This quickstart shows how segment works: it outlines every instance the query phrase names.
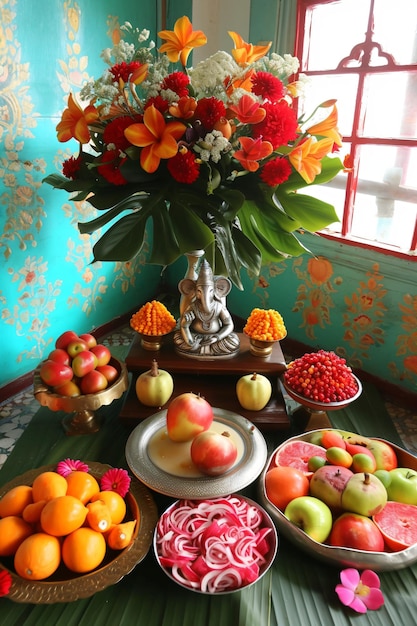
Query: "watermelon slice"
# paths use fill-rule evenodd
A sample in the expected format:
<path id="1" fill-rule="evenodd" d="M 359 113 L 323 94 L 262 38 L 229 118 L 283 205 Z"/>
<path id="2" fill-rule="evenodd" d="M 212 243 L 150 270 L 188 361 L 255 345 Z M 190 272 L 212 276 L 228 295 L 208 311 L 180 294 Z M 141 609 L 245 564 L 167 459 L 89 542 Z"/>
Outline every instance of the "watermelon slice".
<path id="1" fill-rule="evenodd" d="M 281 445 L 277 450 L 273 460 L 276 466 L 288 466 L 296 468 L 300 470 L 307 476 L 311 476 L 313 472 L 308 469 L 308 462 L 311 457 L 316 456 L 326 459 L 326 450 L 324 447 L 308 442 L 297 440 L 293 441 L 289 441 Z"/>
<path id="2" fill-rule="evenodd" d="M 388 501 L 384 508 L 377 514 L 373 516 L 373 520 L 380 530 L 384 537 L 386 545 L 393 551 L 399 551 L 407 548 L 417 543 L 417 505 L 405 504 L 393 501 Z"/>

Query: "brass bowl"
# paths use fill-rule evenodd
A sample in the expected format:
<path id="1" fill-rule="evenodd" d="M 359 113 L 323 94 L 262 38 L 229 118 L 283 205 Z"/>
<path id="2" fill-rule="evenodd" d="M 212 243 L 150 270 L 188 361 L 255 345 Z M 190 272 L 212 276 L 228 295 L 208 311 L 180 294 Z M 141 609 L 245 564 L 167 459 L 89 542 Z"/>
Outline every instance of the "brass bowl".
<path id="1" fill-rule="evenodd" d="M 298 403 L 310 410 L 318 412 L 324 412 L 343 409 L 360 396 L 362 392 L 362 385 L 360 381 L 353 373 L 352 375 L 357 385 L 357 392 L 351 397 L 341 401 L 335 402 L 327 402 L 329 403 L 314 401 L 294 391 L 285 381 L 284 376 L 282 379 L 284 388 L 290 397 Z"/>
<path id="2" fill-rule="evenodd" d="M 250 351 L 253 356 L 261 357 L 265 357 L 269 356 L 272 352 L 274 344 L 286 337 L 286 332 L 281 339 L 272 341 L 265 341 L 249 337 Z"/>
<path id="3" fill-rule="evenodd" d="M 153 351 L 159 351 L 162 347 L 167 338 L 173 331 L 164 334 L 156 335 L 148 335 L 141 333 L 137 333 L 139 336 L 141 341 L 141 345 L 144 350 Z"/>
<path id="4" fill-rule="evenodd" d="M 65 431 L 69 435 L 91 434 L 97 432 L 101 425 L 101 419 L 95 412 L 102 406 L 111 404 L 115 400 L 120 398 L 127 389 L 129 384 L 128 372 L 125 364 L 112 356 L 110 363 L 119 373 L 117 380 L 110 386 L 103 390 L 95 393 L 71 397 L 55 393 L 41 380 L 40 373 L 41 363 L 34 372 L 34 396 L 42 406 L 46 406 L 53 411 L 62 411 L 69 414 L 63 418 L 62 423 Z"/>
<path id="5" fill-rule="evenodd" d="M 4 569 L 10 572 L 12 579 L 12 584 L 7 598 L 18 603 L 49 604 L 61 602 L 71 602 L 82 598 L 86 598 L 118 582 L 145 558 L 151 546 L 154 529 L 158 518 L 157 508 L 150 491 L 140 482 L 132 478 L 129 493 L 125 496 L 127 507 L 126 519 L 138 519 L 132 542 L 128 547 L 120 551 L 107 550 L 105 558 L 100 566 L 91 572 L 82 575 L 78 575 L 71 572 L 63 565 L 49 578 L 41 581 L 26 580 L 17 575 L 13 567 L 13 557 L 0 557 L 0 569 Z M 0 498 L 12 488 L 18 485 L 31 485 L 36 477 L 44 471 L 56 470 L 56 464 L 42 467 L 28 471 L 12 480 L 0 488 Z M 91 474 L 98 479 L 112 467 L 100 463 L 88 462 Z"/>

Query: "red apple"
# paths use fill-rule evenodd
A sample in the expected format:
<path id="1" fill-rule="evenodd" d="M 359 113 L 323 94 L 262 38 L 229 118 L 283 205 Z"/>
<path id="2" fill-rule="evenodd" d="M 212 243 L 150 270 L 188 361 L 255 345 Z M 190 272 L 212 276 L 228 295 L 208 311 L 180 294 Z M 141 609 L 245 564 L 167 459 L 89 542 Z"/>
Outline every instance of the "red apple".
<path id="1" fill-rule="evenodd" d="M 106 377 L 107 381 L 111 384 L 119 377 L 119 373 L 117 369 L 113 366 L 109 364 L 104 365 L 100 366 L 98 365 L 96 368 L 96 370 L 102 373 Z"/>
<path id="2" fill-rule="evenodd" d="M 191 392 L 186 392 L 174 398 L 168 406 L 166 415 L 167 429 L 168 436 L 172 441 L 179 442 L 191 441 L 195 436 L 204 431 L 209 429 L 213 421 L 213 411 L 211 405 L 202 397 Z"/>
<path id="3" fill-rule="evenodd" d="M 83 340 L 79 339 L 75 341 L 73 341 L 68 344 L 66 349 L 71 358 L 73 358 L 80 352 L 88 350 L 87 345 Z"/>
<path id="4" fill-rule="evenodd" d="M 96 368 L 97 362 L 97 358 L 90 350 L 85 350 L 80 352 L 73 358 L 72 363 L 72 368 L 74 375 L 81 378 L 91 371 Z"/>
<path id="5" fill-rule="evenodd" d="M 50 352 L 48 356 L 48 360 L 52 360 L 56 362 L 64 364 L 69 366 L 71 362 L 71 358 L 65 349 L 57 348 L 56 348 Z"/>
<path id="6" fill-rule="evenodd" d="M 80 384 L 82 393 L 85 394 L 89 394 L 96 393 L 103 390 L 107 388 L 108 382 L 105 376 L 100 372 L 94 369 L 86 374 L 81 380 Z"/>
<path id="7" fill-rule="evenodd" d="M 331 546 L 343 547 L 357 549 L 367 551 L 384 552 L 384 539 L 381 532 L 374 522 L 368 517 L 359 514 L 347 512 L 343 514 L 334 521 L 333 526 L 328 541 Z"/>
<path id="8" fill-rule="evenodd" d="M 66 349 L 69 343 L 76 341 L 79 339 L 78 335 L 74 331 L 70 330 L 63 332 L 56 340 L 55 343 L 55 347 L 58 348 L 62 349 Z"/>
<path id="9" fill-rule="evenodd" d="M 190 452 L 192 461 L 201 472 L 211 476 L 215 476 L 223 474 L 232 467 L 237 457 L 237 448 L 234 442 L 230 437 L 230 433 L 226 431 L 220 434 L 214 431 L 204 431 L 196 436 L 192 442 Z"/>
<path id="10" fill-rule="evenodd" d="M 96 355 L 97 359 L 97 365 L 100 366 L 107 365 L 111 358 L 111 354 L 110 349 L 106 346 L 102 344 L 98 344 L 90 349 L 91 353 L 92 352 Z"/>
<path id="11" fill-rule="evenodd" d="M 89 349 L 92 347 L 97 345 L 97 341 L 93 334 L 88 333 L 84 333 L 79 335 L 79 338 L 83 340 L 86 344 Z"/>
<path id="12" fill-rule="evenodd" d="M 59 386 L 54 388 L 54 392 L 60 395 L 65 396 L 75 397 L 81 395 L 81 390 L 78 384 L 74 380 L 70 380 Z"/>
<path id="13" fill-rule="evenodd" d="M 41 364 L 40 371 L 40 376 L 43 382 L 48 385 L 53 387 L 58 386 L 72 379 L 73 375 L 73 369 L 67 365 L 51 360 L 46 360 Z"/>

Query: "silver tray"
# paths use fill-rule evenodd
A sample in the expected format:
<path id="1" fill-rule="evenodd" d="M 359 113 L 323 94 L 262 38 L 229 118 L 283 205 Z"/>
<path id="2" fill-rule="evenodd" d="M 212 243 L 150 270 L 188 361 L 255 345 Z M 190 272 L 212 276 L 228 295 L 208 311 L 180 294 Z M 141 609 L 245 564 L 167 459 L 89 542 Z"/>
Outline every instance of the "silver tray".
<path id="1" fill-rule="evenodd" d="M 417 561 L 417 544 L 397 552 L 374 552 L 342 547 L 335 547 L 317 542 L 288 520 L 282 512 L 268 499 L 265 489 L 265 475 L 273 458 L 281 446 L 291 441 L 314 441 L 316 434 L 322 430 L 316 430 L 287 440 L 272 452 L 259 479 L 259 492 L 260 502 L 272 517 L 280 532 L 284 536 L 299 548 L 322 561 L 335 565 L 345 567 L 353 567 L 361 569 L 372 569 L 376 571 L 393 570 L 398 570 L 409 566 Z M 417 471 L 417 457 L 398 446 L 381 438 L 380 440 L 390 444 L 397 454 L 399 467 L 408 467 Z"/>
<path id="2" fill-rule="evenodd" d="M 166 410 L 161 411 L 147 418 L 134 429 L 128 439 L 126 446 L 126 460 L 131 470 L 137 478 L 154 491 L 179 499 L 200 499 L 221 497 L 239 491 L 254 481 L 260 474 L 265 464 L 267 457 L 267 447 L 264 437 L 254 424 L 247 419 L 233 412 L 213 407 L 214 416 L 214 424 L 231 431 L 233 436 L 239 439 L 241 448 L 236 463 L 224 474 L 217 477 L 209 477 L 199 473 L 194 469 L 191 476 L 181 476 L 164 469 L 150 455 L 150 444 L 158 435 L 162 437 L 166 430 Z M 185 445 L 172 443 L 172 447 Z M 183 449 L 187 455 L 186 444 Z M 182 457 L 184 462 L 188 462 L 186 458 Z"/>

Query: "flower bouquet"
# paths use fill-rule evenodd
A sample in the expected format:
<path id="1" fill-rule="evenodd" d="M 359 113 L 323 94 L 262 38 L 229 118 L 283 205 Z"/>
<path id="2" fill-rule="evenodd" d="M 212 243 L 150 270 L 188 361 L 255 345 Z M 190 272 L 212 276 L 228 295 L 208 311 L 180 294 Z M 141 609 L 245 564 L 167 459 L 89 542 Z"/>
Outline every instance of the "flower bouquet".
<path id="1" fill-rule="evenodd" d="M 236 32 L 229 32 L 235 48 L 230 53 L 220 51 L 190 68 L 186 67 L 190 52 L 207 41 L 203 32 L 193 29 L 187 16 L 177 19 L 173 31 L 165 30 L 158 33 L 163 43 L 157 52 L 148 31 L 135 29 L 128 23 L 121 27 L 127 37 L 103 52 L 102 57 L 109 66 L 99 79 L 89 81 L 80 91 L 80 99 L 87 104 L 83 109 L 72 93 L 57 128 L 58 140 L 62 142 L 75 138 L 80 144 L 79 153 L 63 162 L 63 174 L 51 174 L 43 180 L 54 187 L 73 192 L 72 200 L 86 200 L 100 212 L 99 217 L 78 225 L 81 232 L 90 234 L 112 224 L 99 238 L 93 247 L 94 261 L 128 261 L 142 249 L 149 221 L 153 234 L 149 262 L 167 266 L 185 253 L 195 249 L 204 249 L 206 258 L 216 274 L 228 276 L 241 289 L 240 271 L 243 267 L 255 274 L 259 273 L 262 263 L 279 261 L 308 251 L 297 237 L 297 230 L 318 231 L 338 219 L 333 207 L 297 190 L 332 180 L 343 167 L 341 160 L 330 154 L 341 145 L 335 101 L 329 100 L 319 106 L 313 114 L 325 110 L 326 118 L 314 124 L 312 117 L 297 116 L 296 105 L 301 81 L 289 81 L 298 71 L 298 60 L 288 55 L 269 54 L 270 45 L 247 44 Z M 126 41 L 136 37 L 136 44 Z"/>

